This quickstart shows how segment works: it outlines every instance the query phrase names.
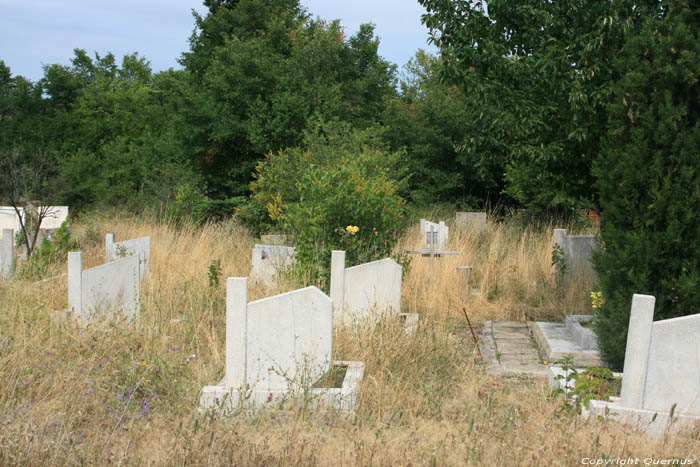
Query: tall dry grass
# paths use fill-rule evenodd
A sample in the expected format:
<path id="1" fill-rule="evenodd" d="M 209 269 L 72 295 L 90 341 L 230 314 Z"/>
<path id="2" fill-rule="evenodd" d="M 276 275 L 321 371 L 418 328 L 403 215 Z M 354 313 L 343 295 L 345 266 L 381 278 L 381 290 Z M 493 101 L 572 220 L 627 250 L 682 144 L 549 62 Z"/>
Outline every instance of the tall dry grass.
<path id="1" fill-rule="evenodd" d="M 301 404 L 218 419 L 199 416 L 197 410 L 200 389 L 221 379 L 224 363 L 224 277 L 248 275 L 253 240 L 244 229 L 231 224 L 193 228 L 119 218 L 85 219 L 73 229 L 82 244 L 87 266 L 102 263 L 105 232 L 115 232 L 117 240 L 152 235 L 152 267 L 142 289 L 142 311 L 135 323 L 102 322 L 83 327 L 71 322 L 51 320 L 51 311 L 67 305 L 65 277 L 37 284 L 20 281 L 0 284 L 0 461 L 4 464 L 41 465 L 86 464 L 233 465 L 579 465 L 582 458 L 699 456 L 698 438 L 668 437 L 657 441 L 615 424 L 583 419 L 560 412 L 561 403 L 541 381 L 501 379 L 487 374 L 479 363 L 459 308 L 465 306 L 476 323 L 489 319 L 529 319 L 561 316 L 567 310 L 586 309 L 589 298 L 575 286 L 559 287 L 551 275 L 551 231 L 537 232 L 492 224 L 485 233 L 451 231 L 450 249 L 462 251 L 460 256 L 435 259 L 432 287 L 427 279 L 427 258 L 415 258 L 404 281 L 404 306 L 422 314 L 417 334 L 406 338 L 398 322 L 387 320 L 372 328 L 356 329 L 344 328 L 335 330 L 334 358 L 365 361 L 366 374 L 354 415 L 313 411 Z M 287 290 L 290 284 L 270 288 L 250 283 L 250 300 Z M 212 260 L 221 260 L 221 287 L 210 287 L 207 273 Z M 469 288 L 456 277 L 456 265 L 472 264 L 475 273 Z M 418 247 L 421 240 L 416 230 L 408 232 L 397 249 Z M 65 265 L 58 265 L 53 273 L 65 271 Z"/>

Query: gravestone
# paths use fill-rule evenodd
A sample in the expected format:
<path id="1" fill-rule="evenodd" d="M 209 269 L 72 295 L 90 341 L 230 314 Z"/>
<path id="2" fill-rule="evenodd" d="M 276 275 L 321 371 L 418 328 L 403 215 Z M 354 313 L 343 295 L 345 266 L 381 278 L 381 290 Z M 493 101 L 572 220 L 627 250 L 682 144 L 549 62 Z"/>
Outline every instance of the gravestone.
<path id="1" fill-rule="evenodd" d="M 485 229 L 487 220 L 487 214 L 484 212 L 456 212 L 456 216 L 455 223 L 458 229 L 464 229 L 471 228 L 477 230 L 481 230 Z"/>
<path id="2" fill-rule="evenodd" d="M 112 261 L 100 266 L 82 271 L 82 252 L 69 252 L 68 257 L 68 295 L 69 311 L 87 321 L 97 316 L 111 315 L 119 312 L 129 319 L 133 319 L 140 308 L 140 264 L 138 256 L 134 256 Z"/>
<path id="3" fill-rule="evenodd" d="M 329 370 L 332 362 L 333 312 L 331 299 L 315 287 L 309 287 L 248 303 L 248 278 L 227 278 L 226 316 L 226 349 L 225 376 L 219 385 L 204 387 L 200 402 L 200 410 L 217 409 L 228 411 L 245 405 L 256 406 L 278 401 L 300 391 L 307 390 L 323 375 Z M 354 386 L 355 393 L 365 367 L 357 362 L 334 362 L 345 363 L 348 368 L 345 379 Z M 338 407 L 354 406 L 354 395 L 347 392 L 338 391 L 333 397 L 349 397 Z"/>
<path id="4" fill-rule="evenodd" d="M 14 230 L 9 228 L 3 228 L 0 233 L 2 235 L 0 238 L 0 278 L 6 280 L 10 280 L 13 272 L 14 258 Z"/>
<path id="5" fill-rule="evenodd" d="M 651 435 L 658 436 L 684 428 L 693 430 L 700 421 L 700 314 L 657 321 L 653 321 L 655 298 L 651 296 L 634 294 L 632 303 L 628 331 L 620 397 L 611 397 L 608 401 L 592 400 L 582 415 L 615 420 L 642 430 Z M 562 369 L 550 368 L 550 382 L 560 384 L 554 377 L 562 373 Z"/>
<path id="6" fill-rule="evenodd" d="M 347 324 L 373 316 L 377 317 L 385 313 L 401 314 L 402 267 L 392 259 L 388 258 L 347 268 L 345 268 L 345 251 L 332 251 L 330 292 L 337 318 L 340 323 Z"/>
<path id="7" fill-rule="evenodd" d="M 255 244 L 252 254 L 252 261 L 251 278 L 270 284 L 277 274 L 295 262 L 295 251 L 294 247 L 274 245 L 265 245 Z"/>
<path id="8" fill-rule="evenodd" d="M 574 277 L 596 283 L 598 278 L 592 262 L 592 252 L 601 248 L 595 236 L 591 235 L 580 235 L 576 236 L 568 235 L 565 229 L 554 229 L 554 244 L 560 251 L 566 266 L 566 274 L 570 277 Z"/>
<path id="9" fill-rule="evenodd" d="M 449 237 L 449 226 L 448 228 L 443 220 L 438 223 L 431 222 L 425 219 L 420 219 L 420 231 L 426 240 L 426 246 L 429 248 L 444 249 Z"/>
<path id="10" fill-rule="evenodd" d="M 133 256 L 139 258 L 140 268 L 140 272 L 141 278 L 145 277 L 150 265 L 151 249 L 151 238 L 148 236 L 123 241 L 119 242 L 115 242 L 115 237 L 113 233 L 108 233 L 105 240 L 106 256 L 106 263 L 118 259 Z"/>

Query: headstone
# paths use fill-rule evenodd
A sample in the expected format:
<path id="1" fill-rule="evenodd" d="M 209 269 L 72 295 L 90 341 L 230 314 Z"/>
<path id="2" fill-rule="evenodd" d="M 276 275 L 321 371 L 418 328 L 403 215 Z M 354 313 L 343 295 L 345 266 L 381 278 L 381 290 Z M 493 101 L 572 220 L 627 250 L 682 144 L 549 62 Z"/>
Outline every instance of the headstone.
<path id="1" fill-rule="evenodd" d="M 8 229 L 12 229 L 15 233 L 21 230 L 20 218 L 14 208 L 10 206 L 0 206 L 0 230 Z M 24 222 L 26 218 L 26 214 L 24 208 L 19 208 L 20 213 L 22 217 L 22 221 Z"/>
<path id="2" fill-rule="evenodd" d="M 470 228 L 479 230 L 483 230 L 486 226 L 487 218 L 487 214 L 484 212 L 456 212 L 456 223 L 457 228 L 462 229 Z"/>
<path id="3" fill-rule="evenodd" d="M 358 320 L 362 320 L 374 315 L 380 315 L 386 312 L 400 314 L 401 310 L 402 267 L 392 259 L 388 258 L 347 268 L 345 268 L 345 251 L 333 251 L 331 265 L 331 283 L 330 290 L 337 318 L 342 324 L 348 324 Z"/>
<path id="4" fill-rule="evenodd" d="M 82 252 L 69 252 L 68 257 L 68 294 L 69 310 L 88 322 L 97 315 L 109 315 L 120 312 L 127 318 L 134 318 L 140 307 L 140 273 L 139 258 L 135 256 L 117 260 L 86 270 L 82 271 Z"/>
<path id="5" fill-rule="evenodd" d="M 226 353 L 225 376 L 220 385 L 204 387 L 199 407 L 206 409 L 225 403 L 230 408 L 237 407 L 244 397 L 249 396 L 248 402 L 255 406 L 278 400 L 290 392 L 309 387 L 330 368 L 333 332 L 332 325 L 333 312 L 331 299 L 314 286 L 248 303 L 248 278 L 227 278 L 226 319 Z"/>
<path id="6" fill-rule="evenodd" d="M 295 262 L 295 251 L 294 247 L 271 245 L 263 245 L 255 244 L 252 254 L 252 261 L 251 278 L 270 284 L 275 276 L 280 272 Z"/>
<path id="7" fill-rule="evenodd" d="M 566 229 L 553 229 L 554 245 L 560 249 L 562 255 L 566 265 L 566 273 L 571 277 L 576 277 L 596 283 L 598 278 L 592 262 L 592 252 L 601 248 L 595 236 L 591 235 L 581 235 L 577 236 L 567 235 Z"/>
<path id="8" fill-rule="evenodd" d="M 127 240 L 119 242 L 115 242 L 114 234 L 110 233 L 106 235 L 105 243 L 106 253 L 106 261 L 109 262 L 114 260 L 133 256 L 139 258 L 141 278 L 145 277 L 150 265 L 151 247 L 151 240 L 150 236 Z"/>
<path id="9" fill-rule="evenodd" d="M 0 247 L 0 278 L 6 280 L 10 280 L 13 272 L 14 254 L 14 229 L 5 228 L 1 230 Z"/>
<path id="10" fill-rule="evenodd" d="M 426 241 L 427 248 L 444 249 L 447 243 L 449 235 L 449 229 L 443 220 L 438 223 L 431 222 L 421 218 L 420 223 L 420 230 Z"/>

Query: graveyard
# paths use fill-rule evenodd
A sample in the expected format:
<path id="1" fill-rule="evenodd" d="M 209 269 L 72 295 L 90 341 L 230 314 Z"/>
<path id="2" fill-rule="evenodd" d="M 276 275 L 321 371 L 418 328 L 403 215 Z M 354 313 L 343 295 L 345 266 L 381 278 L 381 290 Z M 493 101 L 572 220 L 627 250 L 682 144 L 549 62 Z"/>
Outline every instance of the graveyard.
<path id="1" fill-rule="evenodd" d="M 80 240 L 83 269 L 107 266 L 105 251 L 110 241 L 150 237 L 149 273 L 140 280 L 138 312 L 132 320 L 102 318 L 86 322 L 52 316 L 52 311 L 67 308 L 69 295 L 66 263 L 53 264 L 46 275 L 55 279 L 36 283 L 19 278 L 1 283 L 0 355 L 4 389 L 0 391 L 2 444 L 24 450 L 35 460 L 70 459 L 75 462 L 116 461 L 206 463 L 210 457 L 220 462 L 258 462 L 283 457 L 293 463 L 403 464 L 410 457 L 416 464 L 485 465 L 508 459 L 508 464 L 569 463 L 590 456 L 685 457 L 698 454 L 698 441 L 691 426 L 657 437 L 617 422 L 562 411 L 563 395 L 554 395 L 545 375 L 509 375 L 489 370 L 486 342 L 481 336 L 487 322 L 564 322 L 565 316 L 590 314 L 590 296 L 578 283 L 562 284 L 552 274 L 553 227 L 538 232 L 510 222 L 489 222 L 482 228 L 451 228 L 444 248 L 460 253 L 433 258 L 432 279 L 428 257 L 415 256 L 402 278 L 399 312 L 418 314 L 414 332 L 407 333 L 396 313 L 369 315 L 360 327 L 331 321 L 331 297 L 339 294 L 338 276 L 329 296 L 309 284 L 301 284 L 281 274 L 264 281 L 250 279 L 254 258 L 251 253 L 261 240 L 233 222 L 181 227 L 130 218 L 103 218 L 96 215 L 75 222 L 72 235 Z M 241 380 L 253 388 L 267 367 L 248 351 L 248 362 L 236 357 L 235 346 L 263 349 L 266 358 L 286 349 L 281 329 L 261 341 L 250 340 L 260 326 L 270 329 L 256 310 L 276 297 L 299 302 L 308 291 L 320 307 L 312 319 L 301 318 L 309 306 L 295 307 L 295 338 L 327 330 L 319 363 L 333 362 L 345 372 L 335 389 L 321 389 L 327 367 L 320 363 L 294 391 L 276 372 L 265 386 L 238 399 Z M 402 236 L 395 250 L 421 250 L 426 241 L 417 221 Z M 248 305 L 248 343 L 234 336 L 242 330 L 228 306 L 235 301 Z M 461 309 L 465 309 L 480 341 L 478 350 Z M 357 282 L 345 267 L 344 289 Z M 467 264 L 473 267 L 469 280 L 458 268 Z M 595 234 L 592 225 L 576 233 Z M 11 449 L 0 456 L 12 463 Z M 132 268 L 139 273 L 137 253 Z"/>

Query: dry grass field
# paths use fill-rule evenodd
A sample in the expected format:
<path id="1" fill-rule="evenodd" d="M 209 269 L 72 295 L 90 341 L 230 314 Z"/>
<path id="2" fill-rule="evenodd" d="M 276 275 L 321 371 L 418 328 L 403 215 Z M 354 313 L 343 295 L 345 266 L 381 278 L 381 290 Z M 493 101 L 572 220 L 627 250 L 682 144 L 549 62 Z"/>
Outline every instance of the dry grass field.
<path id="1" fill-rule="evenodd" d="M 561 411 L 563 398 L 553 395 L 545 382 L 489 376 L 480 363 L 461 310 L 465 307 L 475 325 L 487 320 L 561 319 L 566 312 L 586 312 L 591 308 L 588 293 L 581 285 L 559 288 L 551 273 L 552 228 L 536 231 L 509 224 L 490 224 L 485 232 L 460 232 L 451 225 L 449 248 L 462 254 L 435 259 L 431 285 L 428 258 L 414 257 L 404 278 L 404 310 L 421 313 L 417 334 L 406 338 L 398 322 L 386 321 L 366 330 L 336 329 L 334 339 L 334 359 L 363 361 L 367 368 L 355 412 L 349 415 L 311 410 L 302 403 L 221 418 L 197 415 L 201 387 L 219 382 L 224 368 L 224 286 L 226 276 L 248 276 L 253 239 L 244 229 L 229 223 L 193 228 L 122 218 L 82 218 L 73 227 L 73 236 L 80 240 L 86 268 L 104 262 L 104 233 L 115 232 L 117 240 L 152 235 L 152 267 L 142 287 L 142 312 L 134 324 L 101 321 L 85 327 L 63 320 L 52 320 L 51 311 L 67 307 L 66 276 L 34 284 L 26 279 L 0 283 L 0 462 L 4 465 L 330 465 L 334 466 L 503 465 L 581 465 L 583 459 L 664 458 L 700 459 L 700 440 L 691 434 L 652 439 L 616 424 L 584 419 Z M 251 283 L 250 301 L 296 287 L 289 283 L 267 289 Z M 396 251 L 421 246 L 417 225 L 401 239 Z M 210 287 L 208 272 L 213 259 L 221 261 L 220 287 Z M 457 276 L 456 266 L 474 266 L 470 291 Z M 52 266 L 49 276 L 65 273 L 65 263 Z"/>

